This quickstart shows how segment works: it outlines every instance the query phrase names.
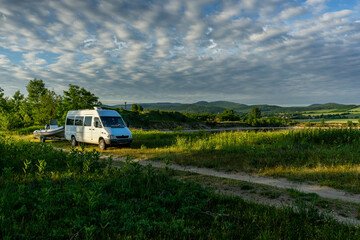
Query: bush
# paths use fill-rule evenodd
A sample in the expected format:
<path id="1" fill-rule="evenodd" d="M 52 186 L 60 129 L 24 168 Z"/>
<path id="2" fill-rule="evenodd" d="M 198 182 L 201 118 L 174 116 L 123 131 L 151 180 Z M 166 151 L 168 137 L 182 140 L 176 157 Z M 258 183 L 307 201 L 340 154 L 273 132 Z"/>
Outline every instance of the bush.
<path id="1" fill-rule="evenodd" d="M 16 113 L 2 112 L 0 114 L 0 129 L 5 130 L 10 130 L 24 126 L 21 119 Z"/>
<path id="2" fill-rule="evenodd" d="M 220 113 L 218 117 L 220 121 L 239 121 L 240 119 L 239 115 L 235 114 L 233 110 L 231 109 L 227 109 L 229 110 L 225 110 L 221 115 Z"/>

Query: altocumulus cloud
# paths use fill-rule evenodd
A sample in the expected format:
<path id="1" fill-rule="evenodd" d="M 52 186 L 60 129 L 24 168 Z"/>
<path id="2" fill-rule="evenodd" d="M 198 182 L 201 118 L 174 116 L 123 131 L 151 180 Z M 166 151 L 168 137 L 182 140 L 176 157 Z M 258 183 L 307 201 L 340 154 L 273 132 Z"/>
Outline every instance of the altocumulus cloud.
<path id="1" fill-rule="evenodd" d="M 275 0 L 269 1 L 252 0 L 216 1 L 209 0 L 133 1 L 93 1 L 53 0 L 26 1 L 0 0 L 0 85 L 8 96 L 20 89 L 23 93 L 29 80 L 35 77 L 43 79 L 48 87 L 60 93 L 70 84 L 76 84 L 86 88 L 97 94 L 104 103 L 113 104 L 122 101 L 137 102 L 170 101 L 191 102 L 201 100 L 227 100 L 245 103 L 300 104 L 327 102 L 358 103 L 360 67 L 360 32 L 359 1 L 332 1 L 318 0 L 296 1 Z"/>

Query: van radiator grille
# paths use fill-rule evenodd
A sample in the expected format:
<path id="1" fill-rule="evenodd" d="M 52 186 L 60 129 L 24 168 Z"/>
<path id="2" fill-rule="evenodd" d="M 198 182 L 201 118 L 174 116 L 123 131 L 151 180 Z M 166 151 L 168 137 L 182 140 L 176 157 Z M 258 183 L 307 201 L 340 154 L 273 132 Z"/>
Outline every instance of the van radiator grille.
<path id="1" fill-rule="evenodd" d="M 128 138 L 128 136 L 123 135 L 121 136 L 115 136 L 119 139 Z"/>

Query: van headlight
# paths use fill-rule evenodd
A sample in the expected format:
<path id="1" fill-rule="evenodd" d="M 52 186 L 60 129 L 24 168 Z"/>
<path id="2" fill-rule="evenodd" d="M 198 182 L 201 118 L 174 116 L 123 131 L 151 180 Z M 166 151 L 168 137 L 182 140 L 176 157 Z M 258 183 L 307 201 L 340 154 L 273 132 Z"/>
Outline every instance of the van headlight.
<path id="1" fill-rule="evenodd" d="M 128 137 L 128 138 L 132 139 L 133 137 L 131 133 L 130 133 Z"/>
<path id="2" fill-rule="evenodd" d="M 110 139 L 116 139 L 118 138 L 114 135 L 110 135 Z"/>

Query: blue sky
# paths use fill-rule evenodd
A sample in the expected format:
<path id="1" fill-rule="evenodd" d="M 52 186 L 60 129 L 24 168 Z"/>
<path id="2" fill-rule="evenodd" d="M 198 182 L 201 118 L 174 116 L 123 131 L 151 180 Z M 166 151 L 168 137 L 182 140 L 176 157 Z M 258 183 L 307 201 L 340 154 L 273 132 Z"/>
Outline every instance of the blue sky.
<path id="1" fill-rule="evenodd" d="M 304 105 L 331 102 L 359 104 L 360 80 L 360 0 L 295 0 L 291 1 L 279 0 L 226 0 L 222 1 L 208 0 L 169 0 L 135 1 L 95 0 L 91 1 L 55 0 L 24 1 L 0 0 L 0 87 L 5 90 L 5 95 L 11 96 L 17 89 L 26 94 L 26 84 L 35 77 L 44 81 L 46 86 L 60 94 L 68 88 L 68 84 L 75 84 L 85 88 L 96 94 L 104 104 L 114 104 L 126 102 L 188 102 L 225 100 L 248 104 Z"/>

